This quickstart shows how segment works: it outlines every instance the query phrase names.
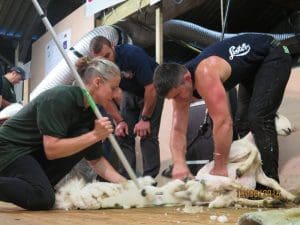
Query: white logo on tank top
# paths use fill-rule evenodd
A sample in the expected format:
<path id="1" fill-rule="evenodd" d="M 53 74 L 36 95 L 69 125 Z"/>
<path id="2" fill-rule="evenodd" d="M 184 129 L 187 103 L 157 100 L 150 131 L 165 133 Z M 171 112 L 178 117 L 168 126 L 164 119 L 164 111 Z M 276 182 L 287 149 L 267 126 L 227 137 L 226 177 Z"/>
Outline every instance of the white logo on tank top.
<path id="1" fill-rule="evenodd" d="M 250 45 L 245 43 L 242 44 L 237 46 L 231 46 L 229 49 L 230 56 L 229 59 L 232 60 L 233 60 L 234 57 L 243 56 L 249 53 L 251 49 Z"/>

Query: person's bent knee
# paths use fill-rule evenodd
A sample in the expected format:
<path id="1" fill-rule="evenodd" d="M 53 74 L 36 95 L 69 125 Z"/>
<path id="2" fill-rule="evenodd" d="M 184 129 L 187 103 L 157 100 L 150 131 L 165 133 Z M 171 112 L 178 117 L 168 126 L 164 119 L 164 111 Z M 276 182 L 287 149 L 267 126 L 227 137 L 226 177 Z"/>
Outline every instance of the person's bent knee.
<path id="1" fill-rule="evenodd" d="M 55 196 L 54 191 L 50 191 L 52 192 L 47 192 L 39 193 L 29 201 L 26 208 L 29 210 L 49 210 L 53 208 L 55 201 Z"/>
<path id="2" fill-rule="evenodd" d="M 275 132 L 275 115 L 269 115 L 264 117 L 258 116 L 253 113 L 249 113 L 248 118 L 249 125 L 250 129 L 253 133 L 259 132 L 262 130 L 268 130 L 268 132 Z"/>

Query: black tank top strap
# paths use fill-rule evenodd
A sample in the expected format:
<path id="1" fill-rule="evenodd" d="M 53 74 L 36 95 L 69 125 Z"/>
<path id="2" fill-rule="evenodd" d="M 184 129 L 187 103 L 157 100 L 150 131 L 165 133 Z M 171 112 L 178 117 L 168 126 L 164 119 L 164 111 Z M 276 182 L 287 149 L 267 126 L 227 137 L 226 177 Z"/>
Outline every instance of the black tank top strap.
<path id="1" fill-rule="evenodd" d="M 197 90 L 194 90 L 193 93 L 193 97 L 200 99 L 202 99 L 202 98 L 199 94 Z"/>

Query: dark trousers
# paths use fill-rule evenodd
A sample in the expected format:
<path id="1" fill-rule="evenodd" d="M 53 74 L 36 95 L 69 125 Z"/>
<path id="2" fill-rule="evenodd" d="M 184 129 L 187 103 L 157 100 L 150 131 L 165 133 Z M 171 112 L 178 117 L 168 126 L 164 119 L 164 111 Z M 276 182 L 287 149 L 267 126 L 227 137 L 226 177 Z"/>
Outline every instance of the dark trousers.
<path id="1" fill-rule="evenodd" d="M 95 146 L 90 146 L 90 147 L 71 156 L 52 160 L 48 160 L 46 157 L 43 149 L 38 150 L 30 154 L 18 158 L 1 172 L 0 170 L 0 201 L 4 201 L 13 203 L 23 208 L 31 210 L 42 210 L 51 209 L 54 203 L 55 197 L 53 188 L 85 155 L 88 150 Z"/>
<path id="2" fill-rule="evenodd" d="M 279 181 L 278 170 L 278 144 L 277 135 L 275 127 L 275 115 L 282 101 L 284 91 L 290 75 L 291 61 L 290 55 L 284 52 L 282 47 L 278 47 L 274 48 L 271 48 L 269 54 L 262 63 L 254 79 L 250 81 L 240 83 L 238 94 L 238 104 L 236 116 L 236 124 L 237 131 L 240 137 L 244 136 L 250 131 L 253 133 L 256 144 L 260 152 L 263 165 L 261 166 L 266 175 Z"/>
<path id="3" fill-rule="evenodd" d="M 159 172 L 160 168 L 160 153 L 158 136 L 163 105 L 163 99 L 159 98 L 157 100 L 156 106 L 151 118 L 150 124 L 151 134 L 144 138 L 140 140 L 140 144 L 143 162 L 143 176 L 148 176 L 156 177 Z M 118 138 L 119 143 L 121 148 L 129 163 L 134 170 L 136 169 L 135 136 L 133 132 L 135 124 L 139 121 L 142 111 L 144 103 L 143 97 L 138 97 L 128 92 L 124 92 L 124 97 L 121 104 L 120 109 L 122 117 L 123 117 L 128 125 L 129 131 L 129 135 L 123 138 Z M 128 178 L 129 178 L 127 173 L 122 164 L 119 161 L 117 166 L 119 173 Z"/>
<path id="4" fill-rule="evenodd" d="M 17 159 L 0 173 L 0 201 L 10 202 L 15 204 L 25 209 L 32 210 L 44 210 L 51 209 L 55 201 L 55 196 L 53 188 L 47 176 L 43 170 L 40 165 L 34 157 L 30 155 L 25 155 Z"/>

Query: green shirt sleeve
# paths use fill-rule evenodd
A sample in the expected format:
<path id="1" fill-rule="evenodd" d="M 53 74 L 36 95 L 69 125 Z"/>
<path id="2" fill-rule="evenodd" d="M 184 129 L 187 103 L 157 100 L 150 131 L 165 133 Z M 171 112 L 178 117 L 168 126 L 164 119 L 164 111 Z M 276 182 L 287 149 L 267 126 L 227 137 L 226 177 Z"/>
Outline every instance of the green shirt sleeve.
<path id="1" fill-rule="evenodd" d="M 102 151 L 103 144 L 100 142 L 97 143 L 87 148 L 86 151 L 85 159 L 88 160 L 93 160 L 101 158 L 103 156 Z"/>
<path id="2" fill-rule="evenodd" d="M 66 137 L 71 123 L 73 119 L 72 109 L 74 108 L 74 104 L 70 101 L 66 101 L 62 99 L 48 99 L 39 103 L 37 107 L 37 124 L 41 133 L 44 135 L 54 136 L 59 138 Z"/>

